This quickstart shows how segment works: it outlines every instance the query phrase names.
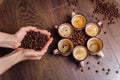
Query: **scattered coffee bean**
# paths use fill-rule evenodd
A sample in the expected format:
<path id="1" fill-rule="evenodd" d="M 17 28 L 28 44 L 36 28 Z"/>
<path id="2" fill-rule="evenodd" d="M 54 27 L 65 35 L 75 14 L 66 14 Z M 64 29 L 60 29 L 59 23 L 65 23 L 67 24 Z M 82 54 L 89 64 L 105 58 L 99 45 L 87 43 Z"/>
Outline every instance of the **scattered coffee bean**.
<path id="1" fill-rule="evenodd" d="M 116 71 L 117 74 L 120 72 Z"/>
<path id="2" fill-rule="evenodd" d="M 20 47 L 27 49 L 33 49 L 37 51 L 42 49 L 47 41 L 48 39 L 47 35 L 44 35 L 39 32 L 35 32 L 31 31 L 29 32 L 27 32 L 26 36 L 24 38 L 21 43 L 21 46 Z"/>
<path id="3" fill-rule="evenodd" d="M 98 73 L 100 71 L 97 70 L 94 72 Z"/>
<path id="4" fill-rule="evenodd" d="M 99 60 L 97 63 L 98 64 L 100 64 Z"/>
<path id="5" fill-rule="evenodd" d="M 104 67 L 103 69 L 102 67 L 102 71 L 105 71 Z"/>
<path id="6" fill-rule="evenodd" d="M 104 31 L 104 35 L 105 34 L 108 32 Z"/>
<path id="7" fill-rule="evenodd" d="M 108 75 L 110 73 L 108 72 L 105 74 Z"/>
<path id="8" fill-rule="evenodd" d="M 83 72 L 83 69 L 81 69 L 81 72 Z"/>
<path id="9" fill-rule="evenodd" d="M 68 6 L 74 5 L 75 7 L 77 5 L 78 1 L 79 0 L 74 0 L 70 1 L 72 0 L 67 0 Z"/>
<path id="10" fill-rule="evenodd" d="M 75 11 L 75 8 L 72 10 Z"/>
<path id="11" fill-rule="evenodd" d="M 90 70 L 90 67 L 88 67 L 88 70 Z"/>
<path id="12" fill-rule="evenodd" d="M 108 69 L 108 73 L 110 70 L 111 69 Z"/>
<path id="13" fill-rule="evenodd" d="M 95 18 L 95 20 L 98 20 L 98 18 Z"/>
<path id="14" fill-rule="evenodd" d="M 85 63 L 88 64 L 89 64 L 89 62 Z"/>

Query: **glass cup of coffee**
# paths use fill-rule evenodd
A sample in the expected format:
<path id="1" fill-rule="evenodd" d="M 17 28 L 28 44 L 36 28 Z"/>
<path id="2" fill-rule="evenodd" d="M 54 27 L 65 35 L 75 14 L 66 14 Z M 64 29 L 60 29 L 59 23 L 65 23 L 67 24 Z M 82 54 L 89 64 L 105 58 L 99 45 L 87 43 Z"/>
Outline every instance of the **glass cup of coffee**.
<path id="1" fill-rule="evenodd" d="M 62 54 L 64 56 L 68 56 L 72 51 L 74 46 L 71 40 L 67 39 L 61 39 L 58 43 L 58 49 L 56 49 L 52 52 L 55 54 Z"/>
<path id="2" fill-rule="evenodd" d="M 59 35 L 64 38 L 65 38 L 69 37 L 72 33 L 73 30 L 71 25 L 67 23 L 64 23 L 59 26 L 56 25 L 55 28 L 59 29 L 58 30 Z"/>
<path id="3" fill-rule="evenodd" d="M 80 66 L 83 67 L 84 67 L 84 60 L 86 60 L 88 56 L 88 51 L 86 47 L 84 46 L 76 46 L 73 50 L 73 56 L 75 60 L 80 62 Z"/>
<path id="4" fill-rule="evenodd" d="M 101 27 L 102 22 L 94 23 L 93 21 L 92 23 L 88 23 L 85 28 L 85 31 L 88 36 L 93 37 L 97 36 L 100 32 L 101 30 L 100 25 Z"/>
<path id="5" fill-rule="evenodd" d="M 103 45 L 102 39 L 101 41 L 99 38 L 95 37 L 92 38 L 90 38 L 87 42 L 87 47 L 90 52 L 91 55 L 97 55 L 101 57 L 104 57 L 104 55 L 102 51 Z"/>
<path id="6" fill-rule="evenodd" d="M 76 12 L 72 12 L 72 17 L 71 22 L 72 24 L 75 29 L 80 29 L 80 30 L 84 28 L 86 24 L 87 20 L 86 19 L 83 15 L 77 14 L 74 13 Z"/>

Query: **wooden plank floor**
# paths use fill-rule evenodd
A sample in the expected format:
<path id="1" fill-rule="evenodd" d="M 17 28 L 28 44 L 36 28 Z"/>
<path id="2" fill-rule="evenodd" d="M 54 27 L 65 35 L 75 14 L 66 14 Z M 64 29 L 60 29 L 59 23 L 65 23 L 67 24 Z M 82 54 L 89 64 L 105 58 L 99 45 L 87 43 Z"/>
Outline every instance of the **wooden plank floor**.
<path id="1" fill-rule="evenodd" d="M 70 22 L 70 17 L 71 13 L 75 8 L 75 12 L 79 12 L 79 13 L 84 15 L 87 19 L 87 22 L 91 22 L 95 20 L 91 17 L 94 6 L 89 0 L 78 0 L 78 2 L 76 6 L 72 5 L 68 6 L 68 1 L 72 2 L 75 0 L 7 0 L 3 1 L 3 3 L 0 2 L 0 31 L 10 33 L 15 33 L 20 27 L 24 26 L 28 26 L 30 25 L 35 26 L 41 29 L 45 29 L 51 32 L 53 37 L 54 37 L 54 41 L 50 46 L 48 51 L 42 59 L 43 60 L 37 61 L 25 61 L 17 64 L 10 69 L 1 76 L 0 75 L 0 80 L 120 80 L 120 65 L 119 66 L 120 58 L 120 30 L 120 19 L 115 19 L 115 24 L 107 25 L 104 21 L 104 26 L 99 36 L 98 37 L 102 39 L 104 44 L 103 53 L 104 51 L 105 57 L 102 59 L 98 58 L 94 56 L 89 56 L 89 57 L 85 62 L 85 66 L 82 70 L 77 65 L 77 63 L 72 60 L 70 56 L 68 57 L 64 57 L 60 55 L 53 55 L 52 50 L 57 47 L 57 43 L 59 39 L 59 38 L 54 28 L 54 25 L 58 25 L 65 22 Z M 2 55 L 7 53 L 11 51 L 12 50 L 0 48 L 0 54 Z M 109 0 L 110 2 L 114 2 L 120 10 L 120 0 Z M 106 73 L 109 68 L 111 70 L 107 76 Z M 104 34 L 104 32 L 105 31 L 108 33 Z M 101 62 L 98 65 L 97 62 Z M 98 73 L 95 73 L 97 69 Z M 102 70 L 104 67 L 105 71 Z M 117 70 L 119 73 L 116 73 Z M 99 15 L 98 18 L 100 18 Z M 88 62 L 90 63 L 86 64 Z M 87 69 L 90 68 L 90 70 Z"/>

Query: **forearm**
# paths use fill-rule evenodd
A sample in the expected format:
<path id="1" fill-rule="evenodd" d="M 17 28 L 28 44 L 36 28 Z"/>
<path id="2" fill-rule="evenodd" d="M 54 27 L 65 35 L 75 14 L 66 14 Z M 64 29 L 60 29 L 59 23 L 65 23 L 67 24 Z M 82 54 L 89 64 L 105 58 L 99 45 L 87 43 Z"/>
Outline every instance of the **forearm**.
<path id="1" fill-rule="evenodd" d="M 21 54 L 21 52 L 19 51 L 17 52 L 15 51 L 5 56 L 0 58 L 0 75 L 10 68 L 14 65 L 23 60 Z"/>
<path id="2" fill-rule="evenodd" d="M 3 47 L 14 48 L 15 44 L 15 40 L 14 35 L 1 32 L 0 33 L 0 47 Z"/>

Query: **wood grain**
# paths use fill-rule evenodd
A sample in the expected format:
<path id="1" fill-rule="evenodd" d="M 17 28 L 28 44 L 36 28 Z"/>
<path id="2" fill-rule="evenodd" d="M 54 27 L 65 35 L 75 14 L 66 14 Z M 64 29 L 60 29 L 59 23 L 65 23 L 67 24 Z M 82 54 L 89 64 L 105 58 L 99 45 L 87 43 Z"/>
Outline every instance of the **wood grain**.
<path id="1" fill-rule="evenodd" d="M 17 64 L 10 69 L 1 76 L 0 75 L 0 80 L 120 80 L 120 64 L 119 66 L 120 58 L 120 30 L 120 26 L 119 28 L 120 23 L 120 19 L 115 20 L 115 24 L 114 25 L 110 25 L 108 26 L 104 21 L 104 26 L 99 36 L 98 37 L 102 39 L 104 44 L 103 53 L 104 51 L 105 57 L 102 59 L 98 58 L 94 56 L 89 56 L 85 63 L 85 68 L 81 69 L 79 68 L 77 63 L 71 58 L 71 55 L 67 57 L 64 57 L 60 55 L 53 55 L 52 50 L 56 48 L 57 47 L 57 43 L 60 38 L 59 38 L 57 33 L 55 29 L 54 28 L 55 25 L 59 25 L 62 23 L 66 22 L 70 22 L 71 14 L 71 13 L 75 8 L 75 12 L 78 13 L 83 14 L 87 19 L 87 23 L 92 22 L 95 20 L 90 16 L 92 16 L 92 12 L 95 5 L 96 4 L 93 4 L 87 0 L 77 0 L 78 2 L 75 7 L 74 2 L 76 0 L 6 0 L 1 4 L 0 5 L 0 31 L 10 33 L 15 33 L 20 27 L 24 26 L 28 26 L 30 25 L 35 26 L 41 29 L 45 29 L 51 32 L 53 37 L 54 37 L 54 41 L 50 46 L 48 51 L 43 58 L 39 61 L 25 61 Z M 0 49 L 0 54 L 4 54 L 12 51 L 7 49 Z M 108 0 L 115 3 L 120 10 L 120 1 L 118 0 Z M 110 69 L 109 75 L 106 75 L 107 69 Z M 108 32 L 106 33 L 108 34 L 104 34 L 104 31 Z M 104 70 L 106 71 L 102 71 L 102 68 L 106 69 Z M 118 75 L 115 71 L 119 71 Z M 99 19 L 100 18 L 102 16 L 98 15 Z M 100 64 L 97 64 L 98 61 L 100 61 Z M 96 70 L 98 70 L 98 73 L 96 73 Z M 87 69 L 90 67 L 90 70 Z M 90 63 L 86 64 L 88 62 Z M 83 70 L 83 72 L 80 71 Z M 6 53 L 1 53 L 4 52 Z"/>

